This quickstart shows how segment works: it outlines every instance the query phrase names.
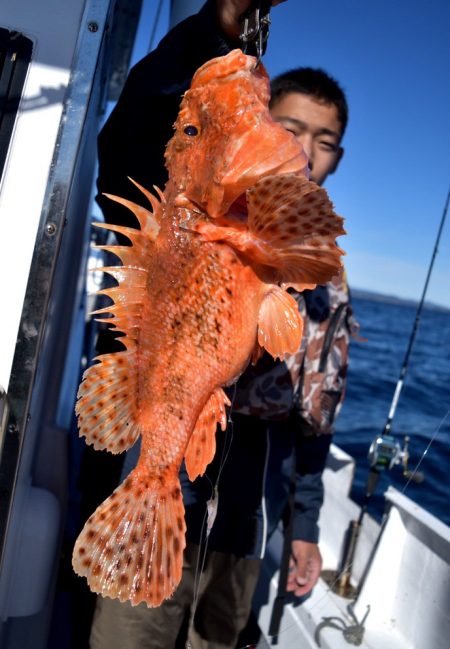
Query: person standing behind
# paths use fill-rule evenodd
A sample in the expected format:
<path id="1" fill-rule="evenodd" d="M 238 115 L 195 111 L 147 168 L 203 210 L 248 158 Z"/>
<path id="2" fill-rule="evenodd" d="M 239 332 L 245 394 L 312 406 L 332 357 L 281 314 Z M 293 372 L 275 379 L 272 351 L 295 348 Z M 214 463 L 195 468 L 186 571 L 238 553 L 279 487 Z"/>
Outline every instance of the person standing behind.
<path id="1" fill-rule="evenodd" d="M 284 362 L 274 361 L 266 354 L 245 372 L 232 392 L 232 434 L 217 432 L 217 454 L 204 476 L 190 484 L 183 469 L 181 473 L 187 524 L 187 544 L 182 582 L 172 598 L 154 610 L 99 597 L 91 635 L 91 649 L 170 649 L 174 643 L 193 602 L 198 550 L 204 540 L 205 507 L 220 474 L 218 513 L 208 539 L 208 549 L 199 588 L 195 616 L 188 635 L 193 649 L 232 649 L 248 618 L 266 541 L 282 518 L 293 517 L 292 560 L 287 589 L 299 597 L 311 591 L 320 575 L 321 559 L 318 543 L 318 517 L 323 498 L 322 475 L 331 439 L 332 427 L 344 395 L 351 312 L 345 279 L 341 275 L 325 286 L 301 294 L 293 292 L 306 323 L 301 350 Z M 170 136 L 180 99 L 196 69 L 208 59 L 228 53 L 235 45 L 239 17 L 250 1 L 209 0 L 201 11 L 174 28 L 154 51 L 132 69 L 119 102 L 99 136 L 98 200 L 108 222 L 134 226 L 133 216 L 100 196 L 102 191 L 115 193 L 137 202 L 141 200 L 126 179 L 128 175 L 144 186 L 163 185 L 167 177 L 163 164 L 163 150 Z M 302 68 L 283 74 L 272 82 L 271 115 L 298 138 L 310 159 L 311 179 L 321 185 L 336 169 L 343 154 L 341 142 L 347 123 L 347 102 L 338 84 L 321 70 Z M 286 505 L 295 462 L 295 501 L 291 512 Z"/>

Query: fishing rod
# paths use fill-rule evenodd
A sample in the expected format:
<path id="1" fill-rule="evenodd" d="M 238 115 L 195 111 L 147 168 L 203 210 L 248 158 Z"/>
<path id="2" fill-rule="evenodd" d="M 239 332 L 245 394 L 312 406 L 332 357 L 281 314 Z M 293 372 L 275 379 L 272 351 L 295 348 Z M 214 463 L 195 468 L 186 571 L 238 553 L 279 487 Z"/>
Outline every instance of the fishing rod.
<path id="1" fill-rule="evenodd" d="M 438 231 L 421 298 L 417 308 L 415 317 L 407 348 L 385 425 L 382 433 L 373 440 L 368 455 L 372 471 L 379 473 L 385 469 L 390 469 L 396 464 L 402 463 L 404 468 L 404 476 L 414 478 L 412 473 L 408 470 L 407 465 L 409 457 L 408 449 L 409 437 L 405 437 L 405 444 L 403 450 L 391 434 L 392 424 L 397 408 L 401 392 L 404 386 L 405 378 L 408 370 L 409 362 L 418 329 L 431 275 L 437 254 L 440 241 L 447 215 L 450 201 L 450 188 L 449 188 Z M 420 482 L 424 479 L 422 475 L 416 475 L 415 481 Z M 376 485 L 368 491 L 373 491 Z M 366 494 L 366 499 L 371 496 Z"/>
<path id="2" fill-rule="evenodd" d="M 370 500 L 375 491 L 378 484 L 380 475 L 383 471 L 401 463 L 403 467 L 403 475 L 411 481 L 419 483 L 424 480 L 424 475 L 416 470 L 412 471 L 408 469 L 410 437 L 405 436 L 403 449 L 400 444 L 391 434 L 392 424 L 404 384 L 407 371 L 421 316 L 430 279 L 447 215 L 450 201 L 450 188 L 449 188 L 425 282 L 420 301 L 417 308 L 415 318 L 400 373 L 396 386 L 386 422 L 382 432 L 373 441 L 369 449 L 368 456 L 370 467 L 366 487 L 365 495 L 358 519 L 351 521 L 346 533 L 343 556 L 340 568 L 337 572 L 338 575 L 332 587 L 334 591 L 344 596 L 353 591 L 350 583 L 352 566 L 363 519 L 367 511 Z"/>

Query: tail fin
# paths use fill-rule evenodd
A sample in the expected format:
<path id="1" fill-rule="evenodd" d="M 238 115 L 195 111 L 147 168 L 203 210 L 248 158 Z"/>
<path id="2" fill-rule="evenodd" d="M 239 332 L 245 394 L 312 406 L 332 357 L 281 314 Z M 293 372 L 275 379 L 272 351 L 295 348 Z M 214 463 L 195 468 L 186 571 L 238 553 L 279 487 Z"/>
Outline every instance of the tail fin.
<path id="1" fill-rule="evenodd" d="M 172 594 L 181 579 L 183 550 L 185 546 L 185 531 L 184 510 L 180 486 L 178 479 L 161 487 L 161 480 L 144 477 L 139 465 L 107 500 L 102 503 L 88 520 L 76 542 L 72 561 L 74 570 L 78 575 L 86 577 L 91 590 L 99 594 L 124 601 L 129 600 L 133 606 L 145 601 L 149 607 L 155 607 Z"/>

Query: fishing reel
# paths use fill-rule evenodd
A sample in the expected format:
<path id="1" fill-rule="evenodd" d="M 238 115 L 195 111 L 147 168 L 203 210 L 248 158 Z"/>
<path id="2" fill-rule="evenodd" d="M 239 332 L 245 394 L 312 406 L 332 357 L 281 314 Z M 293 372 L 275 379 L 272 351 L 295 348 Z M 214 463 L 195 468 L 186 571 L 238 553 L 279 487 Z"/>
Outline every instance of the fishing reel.
<path id="1" fill-rule="evenodd" d="M 370 468 L 367 480 L 365 497 L 358 520 L 351 520 L 345 534 L 343 555 L 340 566 L 337 571 L 322 571 L 322 577 L 333 591 L 344 597 L 351 598 L 356 597 L 356 589 L 351 583 L 351 570 L 353 563 L 363 519 L 367 510 L 369 502 L 377 487 L 381 473 L 385 470 L 390 470 L 396 465 L 401 464 L 403 468 L 403 476 L 409 480 L 419 483 L 424 480 L 424 474 L 417 471 L 408 470 L 410 436 L 404 436 L 403 447 L 393 436 L 384 432 L 374 439 L 368 451 L 368 457 Z"/>
<path id="2" fill-rule="evenodd" d="M 424 480 L 424 474 L 416 471 L 410 471 L 408 467 L 409 457 L 409 448 L 410 436 L 404 436 L 403 448 L 400 443 L 392 435 L 382 434 L 374 439 L 368 451 L 368 458 L 371 470 L 379 473 L 385 470 L 390 470 L 396 465 L 402 464 L 403 470 L 403 476 L 414 481 L 418 484 Z"/>

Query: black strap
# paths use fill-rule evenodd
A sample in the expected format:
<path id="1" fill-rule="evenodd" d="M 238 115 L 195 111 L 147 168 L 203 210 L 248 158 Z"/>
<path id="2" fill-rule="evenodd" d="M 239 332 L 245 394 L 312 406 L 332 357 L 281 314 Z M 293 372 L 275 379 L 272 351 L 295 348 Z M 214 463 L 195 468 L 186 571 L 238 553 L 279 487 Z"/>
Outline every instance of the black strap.
<path id="1" fill-rule="evenodd" d="M 286 590 L 291 554 L 291 548 L 293 532 L 296 484 L 296 452 L 294 432 L 292 430 L 292 444 L 293 452 L 291 473 L 289 486 L 288 509 L 288 521 L 284 531 L 284 539 L 280 567 L 277 595 L 273 605 L 271 618 L 268 632 L 270 636 L 278 636 L 279 629 L 288 594 Z M 276 644 L 276 638 L 272 640 L 272 644 Z"/>
<path id="2" fill-rule="evenodd" d="M 341 320 L 347 309 L 349 303 L 341 303 L 334 312 L 330 320 L 325 336 L 319 363 L 318 372 L 324 372 L 326 361 L 330 351 L 332 342 Z"/>

